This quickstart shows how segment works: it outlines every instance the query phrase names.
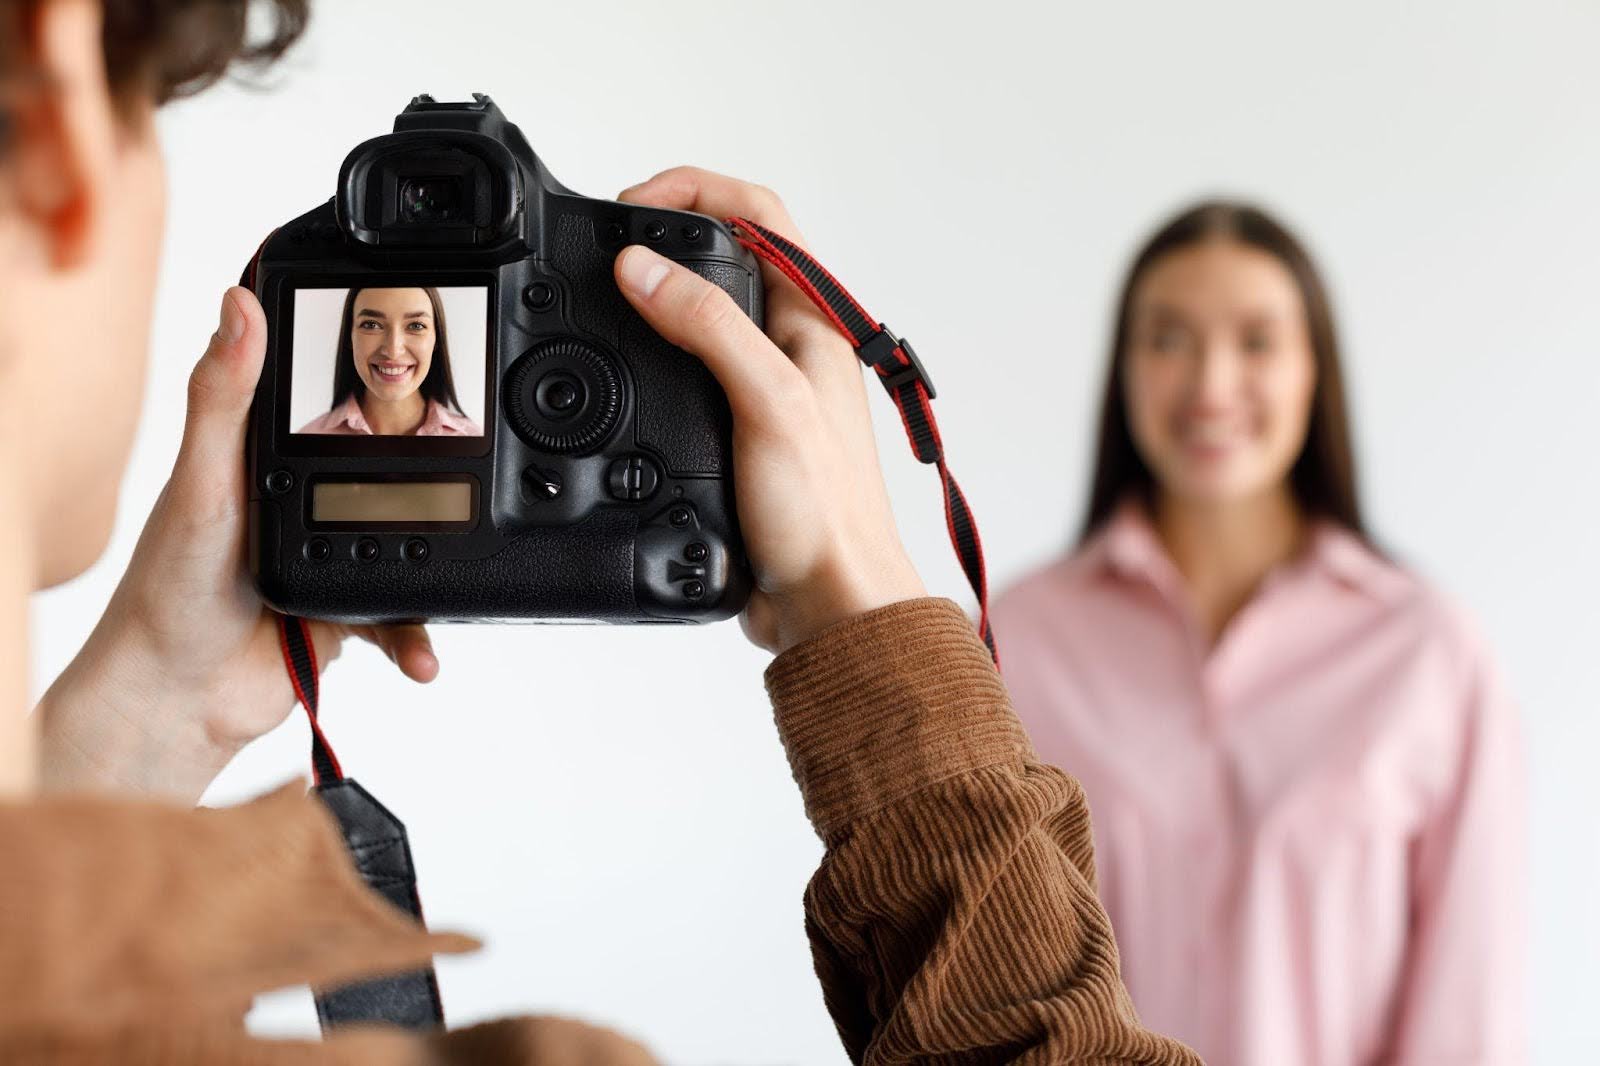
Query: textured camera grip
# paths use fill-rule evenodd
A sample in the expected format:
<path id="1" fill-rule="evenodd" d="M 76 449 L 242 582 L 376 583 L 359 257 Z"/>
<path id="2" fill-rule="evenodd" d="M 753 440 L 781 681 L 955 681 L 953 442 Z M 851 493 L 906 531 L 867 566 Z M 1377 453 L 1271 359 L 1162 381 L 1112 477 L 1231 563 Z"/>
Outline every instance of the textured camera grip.
<path id="1" fill-rule="evenodd" d="M 616 346 L 634 379 L 637 441 L 660 456 L 672 474 L 722 476 L 731 472 L 728 467 L 731 418 L 724 394 L 700 361 L 662 339 L 628 305 L 617 290 L 611 268 L 612 251 L 604 250 L 596 239 L 594 219 L 584 215 L 566 214 L 556 222 L 555 264 L 569 280 L 574 320 L 585 330 Z M 760 275 L 755 270 L 727 260 L 699 260 L 683 264 L 725 290 L 753 318 L 760 314 Z"/>

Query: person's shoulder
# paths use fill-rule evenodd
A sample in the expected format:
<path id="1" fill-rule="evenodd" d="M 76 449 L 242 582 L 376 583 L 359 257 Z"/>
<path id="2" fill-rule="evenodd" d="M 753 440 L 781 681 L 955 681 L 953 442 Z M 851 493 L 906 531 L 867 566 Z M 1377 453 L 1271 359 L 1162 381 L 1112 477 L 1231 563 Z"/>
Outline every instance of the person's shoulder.
<path id="1" fill-rule="evenodd" d="M 995 599 L 992 610 L 995 616 L 1036 622 L 1062 613 L 1078 602 L 1075 595 L 1091 582 L 1098 570 L 1098 565 L 1093 553 L 1082 549 L 1074 549 L 1027 571 L 1007 584 Z"/>
<path id="2" fill-rule="evenodd" d="M 354 395 L 350 395 L 300 429 L 298 433 L 315 434 L 351 435 L 362 433 L 368 430 L 358 402 Z"/>
<path id="3" fill-rule="evenodd" d="M 1322 563 L 1340 580 L 1374 600 L 1386 626 L 1405 638 L 1418 653 L 1436 657 L 1451 673 L 1464 678 L 1476 677 L 1491 668 L 1489 646 L 1481 627 L 1470 611 L 1441 585 L 1420 570 L 1382 551 L 1364 538 L 1348 530 L 1334 529 L 1320 532 L 1318 550 Z"/>
<path id="4" fill-rule="evenodd" d="M 301 434 L 324 434 L 336 431 L 342 420 L 340 410 L 334 409 L 317 416 L 300 428 L 297 432 Z"/>
<path id="5" fill-rule="evenodd" d="M 427 422 L 431 425 L 433 434 L 441 435 L 483 436 L 483 429 L 476 421 L 446 404 L 436 400 L 430 400 L 430 410 Z"/>

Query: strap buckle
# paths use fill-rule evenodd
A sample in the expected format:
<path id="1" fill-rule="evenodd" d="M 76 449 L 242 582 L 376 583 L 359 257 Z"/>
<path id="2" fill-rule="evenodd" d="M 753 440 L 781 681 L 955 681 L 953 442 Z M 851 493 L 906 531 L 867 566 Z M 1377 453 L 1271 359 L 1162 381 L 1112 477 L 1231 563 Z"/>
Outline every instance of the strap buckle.
<path id="1" fill-rule="evenodd" d="M 878 331 L 855 349 L 858 356 L 877 372 L 886 389 L 892 394 L 903 385 L 914 382 L 922 385 L 929 399 L 935 398 L 937 393 L 929 375 L 909 341 L 895 334 L 886 324 L 880 323 Z M 905 355 L 908 365 L 900 368 L 894 357 L 896 349 Z M 887 374 L 882 372 L 884 367 L 898 367 Z"/>

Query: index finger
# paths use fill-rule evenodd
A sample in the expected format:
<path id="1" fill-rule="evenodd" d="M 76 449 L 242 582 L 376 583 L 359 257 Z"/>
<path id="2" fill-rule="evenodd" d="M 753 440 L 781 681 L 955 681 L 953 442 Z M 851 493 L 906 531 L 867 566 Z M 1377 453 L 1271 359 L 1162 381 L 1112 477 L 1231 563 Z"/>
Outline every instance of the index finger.
<path id="1" fill-rule="evenodd" d="M 663 171 L 644 182 L 624 190 L 618 197 L 621 202 L 674 210 L 693 211 L 723 220 L 735 216 L 745 217 L 784 236 L 804 248 L 804 242 L 792 218 L 778 195 L 768 188 L 697 167 L 683 166 Z"/>

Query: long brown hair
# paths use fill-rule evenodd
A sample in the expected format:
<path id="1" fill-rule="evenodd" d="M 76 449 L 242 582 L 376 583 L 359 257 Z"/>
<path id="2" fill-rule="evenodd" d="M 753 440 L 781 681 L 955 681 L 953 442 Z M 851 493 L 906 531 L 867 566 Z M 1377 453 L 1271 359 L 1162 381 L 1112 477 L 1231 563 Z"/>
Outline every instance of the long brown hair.
<path id="1" fill-rule="evenodd" d="M 1271 254 L 1291 272 L 1302 296 L 1317 374 L 1306 441 L 1288 476 L 1293 494 L 1306 516 L 1330 519 L 1365 539 L 1367 535 L 1359 504 L 1356 473 L 1335 325 L 1326 288 L 1306 248 L 1286 227 L 1255 205 L 1223 201 L 1205 201 L 1187 208 L 1158 229 L 1137 252 L 1121 287 L 1099 421 L 1098 443 L 1089 506 L 1079 537 L 1086 540 L 1110 518 L 1121 501 L 1133 493 L 1152 503 L 1156 480 L 1137 450 L 1129 427 L 1124 392 L 1124 365 L 1130 337 L 1132 302 L 1138 282 L 1157 260 L 1175 250 L 1214 239 L 1233 240 Z"/>
<path id="2" fill-rule="evenodd" d="M 421 287 L 430 300 L 433 319 L 435 341 L 429 371 L 419 386 L 419 391 L 425 400 L 434 400 L 458 414 L 463 413 L 453 383 L 443 305 L 437 289 L 433 287 Z M 356 297 L 362 288 L 350 288 L 343 305 L 334 374 L 332 409 L 336 409 L 351 395 L 359 400 L 365 395 L 366 387 L 355 367 L 352 333 Z"/>

